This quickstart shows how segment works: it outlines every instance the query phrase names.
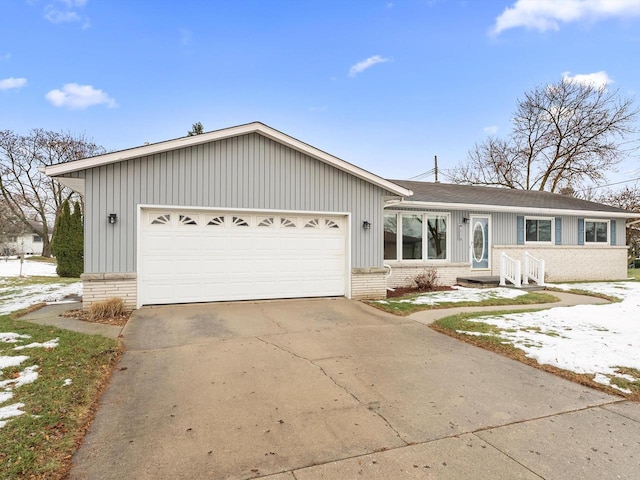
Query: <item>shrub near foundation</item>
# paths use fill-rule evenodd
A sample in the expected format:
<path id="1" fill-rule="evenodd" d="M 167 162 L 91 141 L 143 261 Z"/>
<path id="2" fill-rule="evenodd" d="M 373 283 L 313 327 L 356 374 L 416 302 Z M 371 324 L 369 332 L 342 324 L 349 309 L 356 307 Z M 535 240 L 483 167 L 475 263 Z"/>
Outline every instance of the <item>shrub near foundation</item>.
<path id="1" fill-rule="evenodd" d="M 88 308 L 88 320 L 93 321 L 108 318 L 116 317 L 123 314 L 125 310 L 123 299 L 114 297 L 94 303 Z"/>

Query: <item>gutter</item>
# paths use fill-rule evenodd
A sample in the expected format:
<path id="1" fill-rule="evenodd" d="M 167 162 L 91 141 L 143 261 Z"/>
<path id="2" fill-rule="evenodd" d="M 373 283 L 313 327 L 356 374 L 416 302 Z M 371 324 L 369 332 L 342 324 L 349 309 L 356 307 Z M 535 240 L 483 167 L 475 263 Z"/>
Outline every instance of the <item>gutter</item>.
<path id="1" fill-rule="evenodd" d="M 385 209 L 389 206 L 422 208 L 426 208 L 440 210 L 466 210 L 480 212 L 495 212 L 522 213 L 534 215 L 562 215 L 594 217 L 623 218 L 626 219 L 640 217 L 640 213 L 630 212 L 612 212 L 592 210 L 558 209 L 534 207 L 524 207 L 512 206 L 472 204 L 459 203 L 435 202 L 403 201 L 391 204 L 385 203 Z M 639 223 L 639 220 L 633 223 Z"/>

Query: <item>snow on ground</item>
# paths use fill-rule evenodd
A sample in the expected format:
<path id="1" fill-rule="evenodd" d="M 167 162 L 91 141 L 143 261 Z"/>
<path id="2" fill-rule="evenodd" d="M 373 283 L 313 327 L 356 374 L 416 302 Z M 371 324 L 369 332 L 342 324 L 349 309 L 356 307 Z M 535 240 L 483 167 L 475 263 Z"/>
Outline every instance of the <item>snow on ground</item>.
<path id="1" fill-rule="evenodd" d="M 44 262 L 29 261 L 27 258 L 22 265 L 22 276 L 57 276 L 56 271 L 56 265 Z M 15 277 L 20 276 L 20 260 L 13 258 L 0 260 L 0 277 Z"/>
<path id="2" fill-rule="evenodd" d="M 499 298 L 514 298 L 527 293 L 523 291 L 509 288 L 490 288 L 486 289 L 468 288 L 457 286 L 452 286 L 454 290 L 425 293 L 412 298 L 399 300 L 391 300 L 395 303 L 404 303 L 434 305 L 444 303 L 477 302 L 481 302 L 485 300 Z M 386 304 L 390 301 L 381 300 L 377 302 Z"/>
<path id="3" fill-rule="evenodd" d="M 57 302 L 69 295 L 82 295 L 82 285 L 80 281 L 69 284 L 57 283 L 34 284 L 26 286 L 16 287 L 12 278 L 18 277 L 20 270 L 20 261 L 16 259 L 2 260 L 0 262 L 0 315 L 4 315 L 30 306 L 34 304 L 46 302 Z M 56 266 L 47 263 L 25 260 L 22 267 L 23 276 L 41 276 L 56 277 Z"/>
<path id="4" fill-rule="evenodd" d="M 640 282 L 623 282 L 556 284 L 552 286 L 565 290 L 577 289 L 607 294 L 622 299 L 620 303 L 601 305 L 582 305 L 571 307 L 559 307 L 537 312 L 509 314 L 497 317 L 479 317 L 471 320 L 496 325 L 501 331 L 500 336 L 542 364 L 548 364 L 577 373 L 592 374 L 595 381 L 632 393 L 610 384 L 611 378 L 616 377 L 631 381 L 640 381 L 640 379 L 616 371 L 617 367 L 627 367 L 640 370 Z"/>
<path id="5" fill-rule="evenodd" d="M 0 428 L 4 427 L 11 418 L 26 413 L 20 409 L 24 408 L 24 403 L 16 403 L 8 405 L 2 405 L 8 402 L 13 398 L 13 392 L 18 388 L 24 385 L 35 382 L 38 377 L 39 365 L 31 365 L 24 368 L 15 376 L 0 381 Z M 16 343 L 27 341 L 31 337 L 28 335 L 19 335 L 14 333 L 6 332 L 0 334 L 0 343 L 7 344 L 12 344 L 10 350 L 16 351 L 25 348 L 55 348 L 58 344 L 58 339 L 53 339 L 42 343 L 36 342 L 26 345 L 12 346 Z M 23 355 L 5 355 L 7 348 L 0 346 L 0 380 L 3 377 L 3 369 L 19 366 L 30 358 Z"/>
<path id="6" fill-rule="evenodd" d="M 38 342 L 26 343 L 31 337 L 26 335 L 9 332 L 0 332 L 0 428 L 4 427 L 12 418 L 23 414 L 24 403 L 7 404 L 13 397 L 13 393 L 18 387 L 37 381 L 39 365 L 26 366 L 11 378 L 3 379 L 3 369 L 21 366 L 30 357 L 23 355 L 9 354 L 13 351 L 22 351 L 26 349 L 43 348 L 48 349 L 57 347 L 59 339 L 52 339 L 45 342 Z M 82 285 L 80 281 L 70 284 L 58 283 L 33 284 L 24 286 L 16 284 L 14 280 L 6 277 L 18 277 L 20 273 L 20 261 L 16 259 L 2 260 L 0 262 L 0 315 L 7 314 L 30 306 L 37 303 L 57 301 L 71 294 L 82 295 Z M 57 266 L 50 264 L 25 260 L 22 266 L 22 275 L 26 277 L 33 276 L 46 276 L 53 277 L 57 276 L 55 270 Z M 11 344 L 9 349 L 7 344 Z"/>

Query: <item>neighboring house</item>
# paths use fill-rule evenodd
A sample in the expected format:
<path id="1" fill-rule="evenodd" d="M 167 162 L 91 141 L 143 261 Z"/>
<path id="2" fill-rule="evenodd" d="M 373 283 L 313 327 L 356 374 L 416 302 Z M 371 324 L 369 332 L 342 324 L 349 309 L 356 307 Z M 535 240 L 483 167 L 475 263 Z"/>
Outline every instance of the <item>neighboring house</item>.
<path id="1" fill-rule="evenodd" d="M 29 229 L 21 223 L 12 224 L 7 226 L 4 230 L 0 232 L 0 255 L 42 255 L 43 245 L 41 236 L 33 233 L 33 229 L 42 230 L 42 224 L 38 222 L 32 221 L 32 230 Z"/>
<path id="2" fill-rule="evenodd" d="M 373 174 L 258 122 L 47 167 L 45 173 L 85 196 L 85 246 L 84 305 L 112 296 L 122 297 L 129 306 L 195 302 L 324 296 L 383 297 L 388 286 L 404 284 L 426 268 L 437 267 L 444 282 L 452 284 L 457 276 L 496 275 L 496 255 L 503 251 L 518 256 L 526 250 L 547 260 L 548 279 L 617 279 L 626 277 L 625 219 L 634 215 L 612 207 L 546 193 L 387 180 Z"/>

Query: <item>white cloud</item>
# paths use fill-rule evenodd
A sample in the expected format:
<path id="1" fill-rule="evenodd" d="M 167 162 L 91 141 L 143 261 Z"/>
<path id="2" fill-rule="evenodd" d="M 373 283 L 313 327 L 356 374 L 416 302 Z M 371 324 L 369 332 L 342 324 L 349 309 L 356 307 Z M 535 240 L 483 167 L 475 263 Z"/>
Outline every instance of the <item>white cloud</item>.
<path id="1" fill-rule="evenodd" d="M 11 77 L 4 79 L 0 79 L 0 91 L 5 90 L 14 89 L 18 89 L 24 87 L 27 83 L 27 78 L 15 78 Z"/>
<path id="2" fill-rule="evenodd" d="M 69 8 L 78 7 L 82 7 L 86 5 L 87 1 L 88 0 L 58 0 L 59 2 L 64 4 Z"/>
<path id="3" fill-rule="evenodd" d="M 92 106 L 103 104 L 110 108 L 117 107 L 116 101 L 112 98 L 104 91 L 97 89 L 90 85 L 80 85 L 76 83 L 68 83 L 63 86 L 61 90 L 57 89 L 52 90 L 46 94 L 45 98 L 52 104 L 57 107 L 67 107 L 73 109 L 85 109 Z"/>
<path id="4" fill-rule="evenodd" d="M 364 60 L 357 63 L 351 67 L 348 76 L 353 77 L 376 64 L 388 62 L 391 59 L 383 57 L 379 55 L 375 55 Z"/>
<path id="5" fill-rule="evenodd" d="M 50 22 L 56 24 L 70 22 L 77 22 L 82 20 L 79 14 L 73 11 L 62 11 L 54 9 L 50 7 L 45 10 L 45 18 Z"/>
<path id="6" fill-rule="evenodd" d="M 579 21 L 595 21 L 613 17 L 623 18 L 640 15 L 640 2 L 636 0 L 517 0 L 512 6 L 506 8 L 497 18 L 491 33 L 496 35 L 511 28 L 523 27 L 543 32 L 549 30 L 559 30 L 561 23 L 567 23 Z"/>
<path id="7" fill-rule="evenodd" d="M 81 15 L 75 9 L 82 8 L 86 5 L 87 0 L 56 0 L 60 6 L 59 8 L 53 4 L 46 5 L 44 12 L 44 17 L 50 22 L 56 24 L 75 22 L 83 22 L 82 28 L 86 29 L 90 27 L 90 22 L 88 18 Z"/>
<path id="8" fill-rule="evenodd" d="M 0 55 L 0 61 L 9 61 L 11 58 L 11 53 L 8 53 L 7 51 L 7 53 Z"/>
<path id="9" fill-rule="evenodd" d="M 573 76 L 570 76 L 570 72 L 564 72 L 562 76 L 564 81 L 571 81 L 579 83 L 586 85 L 590 85 L 599 88 L 603 88 L 610 84 L 614 82 L 608 75 L 605 71 L 596 72 L 587 74 L 577 74 Z"/>
<path id="10" fill-rule="evenodd" d="M 483 128 L 484 133 L 488 134 L 489 135 L 494 135 L 498 132 L 499 128 L 497 125 L 491 125 Z"/>

